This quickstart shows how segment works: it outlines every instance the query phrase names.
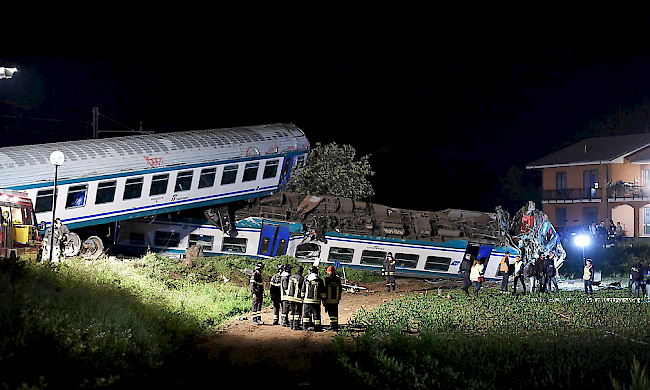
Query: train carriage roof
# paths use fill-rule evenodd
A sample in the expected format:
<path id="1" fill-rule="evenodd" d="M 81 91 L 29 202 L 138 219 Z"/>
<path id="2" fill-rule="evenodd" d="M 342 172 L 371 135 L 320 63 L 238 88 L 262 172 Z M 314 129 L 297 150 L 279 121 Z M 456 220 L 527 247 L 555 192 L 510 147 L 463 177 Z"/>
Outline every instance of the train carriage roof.
<path id="1" fill-rule="evenodd" d="M 157 168 L 162 168 L 238 159 L 260 155 L 285 153 L 289 151 L 309 149 L 309 143 L 303 132 L 294 124 L 271 124 L 264 125 L 131 136 L 6 147 L 0 148 L 0 188 L 17 188 L 22 189 L 53 181 L 53 167 L 49 160 L 50 154 L 59 149 L 65 156 L 64 164 L 59 168 L 59 180 L 66 180 L 128 173 Z"/>

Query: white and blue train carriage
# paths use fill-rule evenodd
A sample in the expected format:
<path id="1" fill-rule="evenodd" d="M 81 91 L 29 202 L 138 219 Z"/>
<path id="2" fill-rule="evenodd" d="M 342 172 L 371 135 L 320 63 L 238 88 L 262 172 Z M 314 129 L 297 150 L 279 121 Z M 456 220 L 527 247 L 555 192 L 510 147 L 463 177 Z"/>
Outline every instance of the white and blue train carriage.
<path id="1" fill-rule="evenodd" d="M 58 170 L 56 215 L 71 229 L 79 228 L 187 209 L 198 208 L 274 194 L 283 180 L 287 180 L 295 166 L 305 162 L 310 145 L 303 131 L 293 124 L 271 124 L 265 125 L 84 140 L 0 148 L 0 188 L 22 191 L 28 193 L 34 204 L 37 218 L 50 224 L 52 219 L 54 168 L 49 159 L 51 153 L 58 150 L 64 154 L 65 160 Z"/>
<path id="2" fill-rule="evenodd" d="M 192 245 L 202 246 L 204 255 L 219 255 L 232 254 L 263 258 L 267 258 L 285 254 L 296 257 L 300 262 L 330 265 L 338 263 L 345 267 L 364 269 L 379 272 L 387 253 L 391 252 L 397 261 L 395 273 L 399 276 L 423 278 L 458 278 L 460 262 L 466 253 L 487 259 L 485 266 L 485 279 L 497 279 L 500 261 L 506 251 L 510 251 L 510 262 L 514 262 L 519 250 L 511 247 L 472 242 L 462 238 L 443 242 L 423 241 L 327 232 L 324 240 L 313 240 L 305 231 L 301 223 L 266 219 L 258 217 L 249 217 L 236 222 L 237 235 L 233 238 L 206 221 L 193 221 L 167 220 L 163 217 L 158 217 L 154 220 L 138 219 L 122 225 L 118 238 L 118 248 L 139 254 L 144 253 L 146 249 L 181 256 Z"/>

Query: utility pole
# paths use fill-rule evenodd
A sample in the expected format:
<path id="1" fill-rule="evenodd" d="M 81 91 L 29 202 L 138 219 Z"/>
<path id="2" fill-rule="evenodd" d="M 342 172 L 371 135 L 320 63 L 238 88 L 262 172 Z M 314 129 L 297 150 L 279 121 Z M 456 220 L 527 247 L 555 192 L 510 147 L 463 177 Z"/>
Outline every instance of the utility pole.
<path id="1" fill-rule="evenodd" d="M 142 121 L 140 124 L 140 130 L 135 130 L 104 115 L 99 113 L 98 107 L 93 107 L 92 112 L 92 119 L 93 139 L 97 139 L 100 137 L 100 133 L 118 133 L 141 134 L 153 134 L 155 131 L 146 131 L 142 129 Z M 124 127 L 129 130 L 99 130 L 99 116 L 101 115 L 107 119 Z"/>

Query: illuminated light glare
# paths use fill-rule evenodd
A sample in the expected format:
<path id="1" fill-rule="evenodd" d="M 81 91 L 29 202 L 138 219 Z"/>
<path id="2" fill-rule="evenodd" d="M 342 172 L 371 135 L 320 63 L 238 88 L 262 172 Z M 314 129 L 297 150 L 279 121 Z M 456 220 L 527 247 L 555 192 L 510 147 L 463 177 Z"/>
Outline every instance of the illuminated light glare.
<path id="1" fill-rule="evenodd" d="M 574 242 L 577 245 L 584 248 L 585 246 L 589 245 L 590 241 L 590 237 L 584 235 L 580 235 L 575 237 Z"/>

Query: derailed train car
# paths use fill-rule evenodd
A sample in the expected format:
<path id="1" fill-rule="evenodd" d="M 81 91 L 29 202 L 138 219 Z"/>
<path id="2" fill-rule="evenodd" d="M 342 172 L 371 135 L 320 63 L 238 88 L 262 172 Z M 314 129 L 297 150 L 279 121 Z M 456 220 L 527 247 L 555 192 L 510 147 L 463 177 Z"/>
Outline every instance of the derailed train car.
<path id="1" fill-rule="evenodd" d="M 334 264 L 369 270 L 380 270 L 387 253 L 392 253 L 396 260 L 396 273 L 400 276 L 431 278 L 457 277 L 461 260 L 466 253 L 485 260 L 485 276 L 489 279 L 497 279 L 500 260 L 509 251 L 511 264 L 519 254 L 527 258 L 540 253 L 554 253 L 556 267 L 560 268 L 566 255 L 556 233 L 545 214 L 535 208 L 531 201 L 512 218 L 500 208 L 493 213 L 451 209 L 434 212 L 427 212 L 399 209 L 332 196 L 303 196 L 293 193 L 280 193 L 243 204 L 235 213 L 237 221 L 234 227 L 224 227 L 221 222 L 206 214 L 208 221 L 152 220 L 136 220 L 124 225 L 120 232 L 119 245 L 132 250 L 151 250 L 181 253 L 194 244 L 201 246 L 205 255 L 238 254 L 263 258 L 287 254 L 307 263 Z"/>
<path id="2" fill-rule="evenodd" d="M 120 221 L 198 208 L 203 209 L 241 200 L 275 194 L 282 182 L 288 180 L 294 167 L 304 163 L 310 147 L 309 142 L 302 130 L 295 125 L 278 123 L 265 125 L 166 133 L 6 147 L 0 147 L 0 187 L 25 192 L 33 203 L 36 216 L 50 226 L 53 212 L 71 229 L 88 239 L 81 245 L 78 235 L 73 242 L 76 251 L 85 250 L 90 256 L 102 254 L 104 239 L 114 237 Z M 50 161 L 50 153 L 61 150 L 66 160 L 58 170 L 57 197 L 54 196 L 54 168 Z"/>

